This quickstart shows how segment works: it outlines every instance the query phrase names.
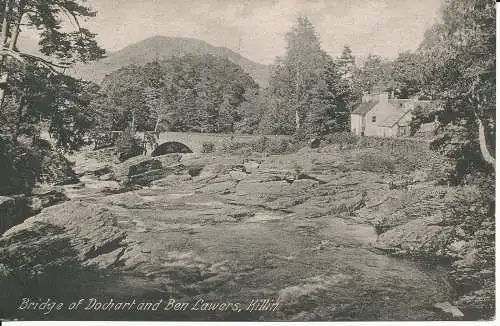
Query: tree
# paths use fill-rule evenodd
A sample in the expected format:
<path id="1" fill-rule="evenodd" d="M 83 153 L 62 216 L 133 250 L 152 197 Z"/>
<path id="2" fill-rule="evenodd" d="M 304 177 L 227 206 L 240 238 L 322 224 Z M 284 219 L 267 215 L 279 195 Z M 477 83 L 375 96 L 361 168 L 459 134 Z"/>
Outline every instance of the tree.
<path id="1" fill-rule="evenodd" d="M 440 116 L 441 128 L 444 134 L 433 146 L 445 150 L 447 155 L 454 159 L 456 165 L 454 177 L 458 181 L 473 173 L 493 173 L 495 168 L 495 159 L 491 153 L 494 152 L 495 145 L 496 71 L 495 67 L 496 63 L 495 51 L 496 47 L 495 2 L 492 0 L 448 1 L 444 3 L 442 11 L 443 22 L 432 28 L 428 33 L 419 51 L 425 58 L 424 72 L 426 88 L 424 92 L 443 101 L 445 109 Z"/>
<path id="2" fill-rule="evenodd" d="M 358 87 L 358 83 L 356 81 L 356 61 L 349 46 L 345 45 L 341 55 L 336 61 L 337 69 L 340 76 L 340 80 L 337 86 L 340 97 L 345 106 L 345 110 L 349 112 L 348 114 L 358 105 L 363 93 L 363 91 Z M 347 124 L 348 117 L 344 117 Z"/>
<path id="3" fill-rule="evenodd" d="M 80 26 L 79 21 L 82 17 L 95 17 L 95 12 L 80 3 L 84 1 L 58 0 L 35 1 L 31 0 L 5 0 L 0 10 L 0 17 L 2 21 L 0 33 L 0 43 L 2 47 L 0 54 L 0 108 L 2 107 L 5 97 L 5 91 L 9 84 L 9 76 L 10 72 L 7 66 L 13 60 L 25 64 L 29 61 L 31 65 L 43 66 L 55 73 L 58 68 L 65 68 L 78 61 L 85 62 L 101 58 L 104 54 L 104 50 L 100 48 L 95 40 L 95 34 Z M 17 50 L 17 43 L 21 30 L 21 26 L 28 26 L 40 31 L 40 50 L 42 54 L 53 57 L 60 62 L 50 62 L 43 58 L 30 55 Z M 62 17 L 66 17 L 76 26 L 76 30 L 69 32 L 62 32 L 63 22 Z"/>
<path id="4" fill-rule="evenodd" d="M 392 88 L 391 77 L 391 62 L 377 55 L 369 54 L 362 66 L 356 72 L 356 79 L 357 87 L 363 92 L 373 93 L 383 91 L 387 91 Z"/>
<path id="5" fill-rule="evenodd" d="M 238 66 L 225 58 L 208 55 L 188 55 L 181 57 L 175 57 L 157 62 L 149 63 L 143 66 L 130 66 L 124 67 L 106 76 L 103 82 L 103 91 L 113 103 L 113 107 L 121 112 L 122 120 L 128 122 L 134 121 L 138 130 L 151 130 L 161 128 L 167 123 L 169 130 L 176 131 L 232 132 L 236 124 L 242 120 L 245 114 L 239 108 L 241 104 L 247 101 L 245 94 L 257 90 L 258 86 L 253 79 Z"/>
<path id="6" fill-rule="evenodd" d="M 264 92 L 269 93 L 262 97 L 270 100 L 269 105 L 263 105 L 271 111 L 266 117 L 277 117 L 276 112 L 280 113 L 284 119 L 283 128 L 278 128 L 287 133 L 289 121 L 295 120 L 295 131 L 310 137 L 345 129 L 348 115 L 347 94 L 350 90 L 347 84 L 342 82 L 342 73 L 332 58 L 323 51 L 319 39 L 311 22 L 305 17 L 299 17 L 296 24 L 286 36 L 287 46 L 285 56 L 278 59 L 273 67 L 269 88 Z M 288 108 L 289 112 L 282 112 Z M 277 98 L 271 100 L 272 96 Z"/>
<path id="7" fill-rule="evenodd" d="M 83 136 L 91 128 L 94 112 L 88 107 L 99 86 L 92 83 L 79 80 L 60 74 L 50 74 L 48 68 L 27 62 L 23 70 L 13 70 L 10 79 L 10 86 L 6 95 L 4 111 L 0 118 L 3 122 L 1 128 L 3 132 L 12 135 L 13 142 L 17 143 L 20 136 L 27 136 L 33 139 L 40 137 L 42 126 L 56 139 L 61 148 L 68 150 L 77 148 L 83 144 Z"/>
<path id="8" fill-rule="evenodd" d="M 295 99 L 295 113 L 298 118 L 297 121 L 296 129 L 302 128 L 301 123 L 307 114 L 306 93 L 311 84 L 315 82 L 317 77 L 324 65 L 325 54 L 321 47 L 319 39 L 312 24 L 307 17 L 299 17 L 296 24 L 286 36 L 287 45 L 286 54 L 283 60 L 283 63 L 289 71 L 294 85 L 290 95 Z"/>
<path id="9" fill-rule="evenodd" d="M 424 60 L 420 54 L 408 51 L 399 54 L 395 61 L 393 62 L 391 74 L 391 78 L 394 84 L 395 89 L 399 98 L 409 98 L 420 93 L 423 87 L 423 77 L 422 73 L 424 70 Z"/>
<path id="10" fill-rule="evenodd" d="M 349 46 L 345 45 L 342 52 L 341 56 L 338 58 L 337 63 L 339 73 L 343 79 L 350 81 L 352 81 L 353 76 L 353 72 L 355 68 L 355 58 L 352 53 L 352 51 Z"/>

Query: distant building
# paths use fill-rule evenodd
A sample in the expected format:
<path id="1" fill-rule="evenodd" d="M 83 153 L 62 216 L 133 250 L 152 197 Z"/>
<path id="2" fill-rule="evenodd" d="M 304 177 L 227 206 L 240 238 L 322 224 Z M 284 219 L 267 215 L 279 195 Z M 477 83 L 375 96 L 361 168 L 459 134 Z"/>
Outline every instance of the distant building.
<path id="1" fill-rule="evenodd" d="M 418 106 L 424 106 L 428 107 L 432 101 L 424 101 L 413 99 L 389 99 L 389 94 L 384 92 L 379 94 L 365 94 L 362 99 L 362 103 L 351 113 L 351 132 L 357 135 L 384 137 L 393 137 L 410 136 L 410 123 L 413 117 L 412 111 Z"/>

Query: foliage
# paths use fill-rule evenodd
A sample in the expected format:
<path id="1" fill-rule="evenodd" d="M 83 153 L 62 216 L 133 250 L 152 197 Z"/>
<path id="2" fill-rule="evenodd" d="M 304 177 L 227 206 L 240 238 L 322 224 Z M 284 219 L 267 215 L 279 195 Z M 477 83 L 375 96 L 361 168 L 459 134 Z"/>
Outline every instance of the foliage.
<path id="1" fill-rule="evenodd" d="M 422 88 L 423 82 L 422 66 L 424 63 L 422 57 L 418 54 L 409 51 L 400 53 L 396 59 L 392 64 L 391 77 L 396 96 L 399 98 L 410 98 L 418 94 Z"/>
<path id="2" fill-rule="evenodd" d="M 349 132 L 339 132 L 337 133 L 333 133 L 324 137 L 324 141 L 330 144 L 336 144 L 340 145 L 344 148 L 345 148 L 356 145 L 358 143 L 359 137 Z"/>
<path id="3" fill-rule="evenodd" d="M 307 18 L 299 17 L 296 24 L 286 37 L 287 44 L 286 55 L 278 59 L 273 67 L 269 88 L 265 90 L 259 100 L 262 111 L 262 118 L 259 127 L 262 133 L 275 134 L 290 134 L 301 129 L 309 136 L 320 135 L 335 131 L 343 130 L 347 128 L 351 90 L 348 83 L 341 79 L 346 76 L 347 66 L 342 66 L 343 70 L 339 70 L 334 61 L 321 47 L 319 39 L 313 26 Z"/>
<path id="4" fill-rule="evenodd" d="M 76 182 L 77 177 L 72 168 L 72 164 L 60 153 L 54 150 L 50 143 L 41 139 L 28 145 L 23 143 L 16 143 L 9 137 L 2 136 L 0 139 L 0 195 L 9 195 L 23 193 L 29 193 L 34 186 L 38 182 L 53 184 L 64 184 Z"/>
<path id="5" fill-rule="evenodd" d="M 441 136 L 433 145 L 455 161 L 456 165 L 450 176 L 453 183 L 462 183 L 472 174 L 490 175 L 494 174 L 494 166 L 489 158 L 495 147 L 495 104 L 496 100 L 495 51 L 496 47 L 495 2 L 491 0 L 478 0 L 445 1 L 442 12 L 443 21 L 429 30 L 419 52 L 424 58 L 425 64 L 421 66 L 424 72 L 424 84 L 423 93 L 443 101 L 445 110 L 440 114 Z"/>
<path id="6" fill-rule="evenodd" d="M 373 93 L 381 92 L 390 90 L 394 87 L 391 78 L 392 62 L 375 54 L 369 54 L 361 67 L 359 67 L 354 71 L 356 87 L 360 93 L 366 92 Z"/>
<path id="7" fill-rule="evenodd" d="M 2 2 L 0 9 L 0 17 L 2 21 L 0 28 L 0 124 L 0 132 L 7 136 L 8 142 L 3 144 L 2 159 L 4 166 L 1 173 L 8 173 L 2 177 L 3 190 L 26 192 L 38 181 L 49 182 L 53 179 L 63 178 L 59 173 L 71 175 L 72 171 L 67 162 L 54 147 L 42 145 L 40 138 L 43 133 L 47 133 L 56 140 L 56 147 L 69 151 L 79 148 L 84 143 L 83 138 L 92 125 L 92 114 L 87 108 L 96 85 L 74 79 L 61 73 L 58 69 L 69 67 L 78 61 L 83 62 L 91 61 L 103 57 L 105 51 L 97 45 L 94 34 L 79 25 L 79 19 L 95 16 L 95 12 L 80 3 L 83 1 L 61 0 L 33 1 L 24 0 L 11 0 Z M 29 28 L 38 30 L 39 37 L 39 50 L 45 57 L 39 57 L 21 52 L 17 46 L 20 33 Z M 64 28 L 66 17 L 76 29 L 72 31 Z"/>
<path id="8" fill-rule="evenodd" d="M 120 135 L 116 141 L 115 146 L 115 151 L 118 156 L 118 159 L 122 162 L 132 157 L 137 156 L 143 154 L 143 148 L 141 140 L 135 136 L 131 129 L 129 128 Z"/>
<path id="9" fill-rule="evenodd" d="M 295 141 L 283 138 L 271 136 L 261 136 L 261 137 L 247 141 L 236 141 L 232 140 L 228 141 L 224 141 L 222 144 L 222 151 L 226 153 L 235 153 L 246 154 L 257 153 L 278 154 L 282 154 L 295 152 L 304 144 L 297 145 L 300 144 Z"/>
<path id="10" fill-rule="evenodd" d="M 22 72 L 13 71 L 11 75 L 11 86 L 6 94 L 6 99 L 3 110 L 0 115 L 1 125 L 0 130 L 4 133 L 12 135 L 15 142 L 21 136 L 37 138 L 42 131 L 48 132 L 57 142 L 57 146 L 66 150 L 78 149 L 84 143 L 83 138 L 91 128 L 96 118 L 92 109 L 89 105 L 98 86 L 89 82 L 81 81 L 65 75 L 50 75 L 48 68 L 41 68 L 31 64 L 26 66 Z"/>
<path id="11" fill-rule="evenodd" d="M 115 128 L 122 128 L 134 119 L 137 130 L 153 130 L 160 124 L 166 125 L 166 129 L 172 131 L 231 132 L 235 130 L 235 125 L 240 124 L 246 118 L 246 112 L 239 107 L 247 101 L 246 97 L 255 96 L 258 86 L 253 79 L 238 66 L 225 58 L 208 55 L 188 55 L 181 57 L 174 57 L 158 62 L 149 63 L 144 66 L 137 66 L 133 65 L 121 68 L 106 77 L 103 82 L 103 92 L 112 103 L 111 109 L 115 111 L 120 118 L 115 124 Z"/>
<path id="12" fill-rule="evenodd" d="M 11 139 L 4 137 L 0 137 L 0 194 L 5 195 L 30 192 L 36 182 L 37 175 L 40 175 L 40 162 L 33 151 L 31 151 L 29 147 L 16 145 Z"/>
<path id="13" fill-rule="evenodd" d="M 204 142 L 202 145 L 202 153 L 211 153 L 215 151 L 215 144 L 211 142 Z"/>
<path id="14" fill-rule="evenodd" d="M 390 156 L 385 153 L 371 152 L 365 152 L 360 154 L 358 158 L 359 162 L 358 169 L 362 171 L 376 172 L 383 173 L 389 173 L 391 174 L 395 172 L 396 168 L 395 166 L 396 162 L 395 158 Z"/>
<path id="15" fill-rule="evenodd" d="M 93 17 L 96 13 L 88 7 L 80 3 L 83 1 L 61 0 L 33 1 L 22 0 L 4 1 L 0 8 L 0 15 L 2 19 L 0 44 L 4 50 L 1 54 L 0 67 L 1 76 L 0 89 L 0 105 L 3 104 L 6 89 L 10 86 L 8 65 L 14 61 L 22 65 L 29 64 L 39 67 L 44 67 L 52 72 L 61 67 L 68 67 L 77 61 L 84 62 L 95 60 L 100 58 L 104 55 L 105 51 L 97 45 L 94 34 L 79 24 L 79 19 L 87 17 Z M 21 26 L 29 26 L 39 31 L 39 50 L 43 54 L 59 61 L 57 64 L 43 58 L 27 54 L 19 51 L 17 44 L 21 31 Z M 71 24 L 76 27 L 74 31 L 64 31 L 63 26 L 64 18 L 68 18 Z"/>

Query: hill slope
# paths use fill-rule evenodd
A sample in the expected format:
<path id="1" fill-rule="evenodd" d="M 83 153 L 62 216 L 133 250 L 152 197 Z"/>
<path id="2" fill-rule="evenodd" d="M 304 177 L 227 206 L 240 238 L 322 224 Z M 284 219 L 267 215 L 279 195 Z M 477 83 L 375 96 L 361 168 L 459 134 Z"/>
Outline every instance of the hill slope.
<path id="1" fill-rule="evenodd" d="M 72 75 L 96 82 L 101 82 L 105 75 L 124 66 L 132 64 L 142 65 L 151 61 L 164 59 L 173 56 L 179 56 L 190 53 L 195 54 L 210 54 L 218 56 L 226 57 L 231 61 L 241 66 L 243 70 L 252 76 L 257 83 L 262 86 L 267 86 L 270 72 L 268 66 L 254 62 L 224 47 L 216 47 L 204 41 L 188 38 L 167 37 L 161 36 L 155 36 L 128 46 L 123 49 L 116 52 L 109 53 L 108 57 L 93 63 L 78 66 L 74 68 Z"/>

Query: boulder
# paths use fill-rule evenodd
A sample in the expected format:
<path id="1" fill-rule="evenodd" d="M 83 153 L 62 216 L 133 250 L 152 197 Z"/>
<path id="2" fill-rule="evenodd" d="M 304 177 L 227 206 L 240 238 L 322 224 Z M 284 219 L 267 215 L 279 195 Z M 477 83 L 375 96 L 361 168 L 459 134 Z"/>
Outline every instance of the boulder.
<path id="1" fill-rule="evenodd" d="M 259 168 L 260 164 L 259 162 L 251 160 L 249 160 L 244 162 L 245 171 L 250 172 L 257 170 Z"/>
<path id="2" fill-rule="evenodd" d="M 458 308 L 452 305 L 448 302 L 441 302 L 433 305 L 434 308 L 455 319 L 460 319 L 465 316 L 464 315 Z"/>
<path id="3" fill-rule="evenodd" d="M 321 143 L 321 139 L 319 138 L 313 138 L 309 143 L 309 144 L 312 149 L 320 148 L 319 147 Z"/>
<path id="4" fill-rule="evenodd" d="M 439 226 L 443 218 L 439 213 L 435 215 L 421 218 L 393 228 L 384 233 L 380 234 L 374 246 L 378 249 L 390 252 L 393 254 L 405 256 L 417 256 L 443 258 L 448 255 L 446 247 L 453 235 L 453 227 Z"/>
<path id="5" fill-rule="evenodd" d="M 157 187 L 161 187 L 161 188 L 170 186 L 178 184 L 183 182 L 187 182 L 191 180 L 193 178 L 188 174 L 173 174 L 165 177 L 161 179 L 151 182 L 151 186 Z"/>
<path id="6" fill-rule="evenodd" d="M 126 186 L 133 185 L 148 185 L 153 181 L 161 179 L 170 174 L 181 174 L 185 172 L 186 168 L 183 164 L 179 164 L 181 156 L 177 153 L 172 155 L 166 155 L 155 157 L 154 159 L 146 157 L 133 158 L 116 166 L 114 170 L 114 174 L 117 181 Z"/>
<path id="7" fill-rule="evenodd" d="M 69 199 L 63 191 L 57 190 L 54 189 L 49 191 L 37 193 L 33 194 L 31 197 L 32 202 L 37 203 L 35 202 L 40 201 L 41 207 L 42 208 L 44 208 L 55 205 L 62 202 L 69 200 Z"/>
<path id="8" fill-rule="evenodd" d="M 99 180 L 104 181 L 110 181 L 114 179 L 114 177 L 113 173 L 109 173 L 99 176 Z"/>
<path id="9" fill-rule="evenodd" d="M 247 178 L 247 173 L 240 171 L 230 171 L 229 174 L 233 180 L 238 181 L 240 181 L 246 178 Z"/>
<path id="10" fill-rule="evenodd" d="M 65 280 L 73 280 L 79 277 L 79 271 L 113 267 L 123 263 L 122 258 L 124 250 L 130 242 L 126 242 L 126 233 L 117 228 L 117 220 L 127 218 L 115 212 L 111 212 L 103 205 L 70 201 L 62 204 L 45 209 L 40 213 L 9 229 L 0 238 L 0 256 L 4 265 L 2 269 L 11 274 L 21 276 L 26 284 L 30 284 L 31 279 L 40 275 L 50 278 L 59 285 Z M 37 292 L 35 290 L 22 287 L 16 290 Z"/>

